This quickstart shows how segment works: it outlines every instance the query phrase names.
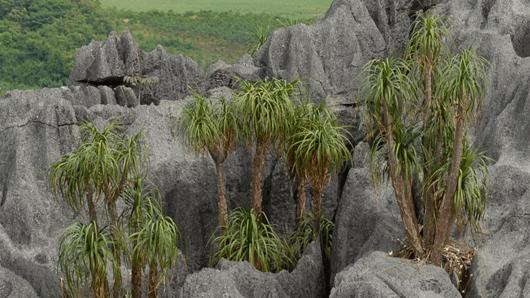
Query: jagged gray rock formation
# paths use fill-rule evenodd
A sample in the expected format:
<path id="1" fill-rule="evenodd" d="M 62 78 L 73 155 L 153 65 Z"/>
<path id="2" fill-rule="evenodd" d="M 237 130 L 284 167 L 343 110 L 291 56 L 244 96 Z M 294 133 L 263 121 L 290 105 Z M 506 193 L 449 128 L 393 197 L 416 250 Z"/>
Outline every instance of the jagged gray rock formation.
<path id="1" fill-rule="evenodd" d="M 177 121 L 191 86 L 212 96 L 230 98 L 234 75 L 253 80 L 266 75 L 303 80 L 315 101 L 325 100 L 339 116 L 342 122 L 352 126 L 354 146 L 363 139 L 364 133 L 360 113 L 362 102 L 356 95 L 359 71 L 368 59 L 401 50 L 408 32 L 411 12 L 431 5 L 448 20 L 454 32 L 455 46 L 475 45 L 490 62 L 490 87 L 473 136 L 476 144 L 494 158 L 489 185 L 488 207 L 483 224 L 484 234 L 466 236 L 478 247 L 468 297 L 526 297 L 530 291 L 529 211 L 530 151 L 529 91 L 530 61 L 530 3 L 522 0 L 443 0 L 437 1 L 335 0 L 325 19 L 311 26 L 297 25 L 275 31 L 257 56 L 257 66 L 246 56 L 236 65 L 216 64 L 205 75 L 190 58 L 169 56 L 161 46 L 150 53 L 140 51 L 128 33 L 119 36 L 113 32 L 105 42 L 94 42 L 78 51 L 71 79 L 77 86 L 11 93 L 0 101 L 0 297 L 8 292 L 21 296 L 58 297 L 59 276 L 56 271 L 57 237 L 68 224 L 80 218 L 49 194 L 46 177 L 50 164 L 73 149 L 78 139 L 78 121 L 89 120 L 101 125 L 113 117 L 120 117 L 130 132 L 144 130 L 144 141 L 149 149 L 149 180 L 160 188 L 167 213 L 179 224 L 182 234 L 181 248 L 191 271 L 200 270 L 207 262 L 207 243 L 216 224 L 215 181 L 213 165 L 207 156 L 198 156 L 186 149 L 180 136 Z M 455 293 L 440 270 L 428 267 L 426 276 L 420 276 L 408 262 L 389 258 L 373 250 L 389 251 L 394 249 L 401 232 L 399 217 L 389 188 L 374 191 L 365 160 L 366 145 L 356 146 L 354 167 L 343 176 L 333 177 L 326 194 L 326 213 L 335 220 L 334 247 L 330 262 L 332 275 L 336 275 L 334 295 L 398 295 L 415 298 L 408 290 L 418 288 L 426 293 Z M 206 269 L 189 277 L 184 288 L 187 293 L 201 293 L 208 297 L 216 297 L 224 289 L 234 297 L 260 296 L 250 285 L 259 284 L 272 295 L 296 297 L 301 286 L 323 286 L 315 281 L 318 275 L 305 270 L 272 275 L 262 274 L 243 264 L 223 263 L 219 269 Z M 283 162 L 271 156 L 267 162 L 264 192 L 264 205 L 270 219 L 285 233 L 292 228 L 294 220 L 294 200 Z M 250 169 L 247 148 L 240 148 L 227 162 L 227 195 L 230 207 L 247 206 Z M 156 76 L 160 82 L 143 93 L 123 85 L 123 76 Z M 408 283 L 399 278 L 400 271 L 383 271 L 388 264 L 401 268 L 414 282 Z M 181 272 L 175 277 L 167 296 L 177 292 L 186 272 Z M 320 269 L 321 261 L 310 263 L 306 257 L 298 267 Z M 441 279 L 439 283 L 428 282 L 429 276 Z M 378 273 L 362 276 L 363 269 Z"/>
<path id="2" fill-rule="evenodd" d="M 354 167 L 350 170 L 346 179 L 335 218 L 336 227 L 333 236 L 332 254 L 330 259 L 331 275 L 331 282 L 336 274 L 366 254 L 376 250 L 390 252 L 400 248 L 399 239 L 403 238 L 398 206 L 395 200 L 392 189 L 387 183 L 383 183 L 375 189 L 366 160 L 369 149 L 367 143 L 360 143 L 354 150 Z"/>
<path id="3" fill-rule="evenodd" d="M 368 297 L 373 298 L 400 297 L 419 298 L 421 297 L 438 298 L 453 298 L 462 297 L 452 284 L 448 276 L 442 268 L 438 268 L 431 265 L 419 264 L 413 261 L 396 258 L 385 253 L 376 251 L 371 253 L 357 261 L 356 263 L 338 274 L 335 279 L 335 286 L 331 291 L 330 298 Z"/>
<path id="4" fill-rule="evenodd" d="M 314 242 L 309 245 L 293 272 L 282 271 L 278 273 L 267 273 L 259 272 L 248 263 L 234 262 L 223 260 L 218 264 L 217 269 L 206 268 L 187 277 L 181 293 L 181 297 L 191 298 L 224 297 L 234 297 L 257 298 L 274 297 L 283 298 L 296 297 L 319 298 L 325 294 L 325 282 L 323 262 L 319 244 Z"/>
<path id="5" fill-rule="evenodd" d="M 527 185 L 530 177 L 530 165 L 528 158 L 530 151 L 530 122 L 527 115 L 530 110 L 529 91 L 530 60 L 527 51 L 530 40 L 529 32 L 530 2 L 514 0 L 485 0 L 483 1 L 451 1 L 437 7 L 438 11 L 447 16 L 455 32 L 456 44 L 462 46 L 474 46 L 490 63 L 489 77 L 490 81 L 486 99 L 474 134 L 476 144 L 495 159 L 495 165 L 491 167 L 490 174 L 487 207 L 483 225 L 483 233 L 478 235 L 468 235 L 469 240 L 474 240 L 478 249 L 473 266 L 473 275 L 470 282 L 468 297 L 529 297 L 530 255 L 528 248 L 530 233 L 529 225 L 530 221 Z"/>
<path id="6" fill-rule="evenodd" d="M 38 297 L 29 284 L 23 279 L 15 275 L 10 271 L 4 268 L 0 267 L 0 297 L 7 297 L 5 298 L 14 297 L 21 297 L 34 298 Z"/>
<path id="7" fill-rule="evenodd" d="M 126 31 L 120 36 L 113 31 L 105 42 L 93 41 L 88 45 L 79 49 L 76 54 L 75 65 L 70 77 L 71 83 L 88 83 L 94 85 L 122 85 L 124 76 L 146 76 L 158 78 L 159 83 L 148 91 L 144 96 L 156 100 L 172 100 L 181 99 L 190 93 L 192 89 L 202 91 L 204 87 L 205 76 L 195 61 L 182 55 L 174 56 L 169 55 L 163 47 L 159 46 L 152 51 L 147 53 L 138 48 L 130 33 Z"/>

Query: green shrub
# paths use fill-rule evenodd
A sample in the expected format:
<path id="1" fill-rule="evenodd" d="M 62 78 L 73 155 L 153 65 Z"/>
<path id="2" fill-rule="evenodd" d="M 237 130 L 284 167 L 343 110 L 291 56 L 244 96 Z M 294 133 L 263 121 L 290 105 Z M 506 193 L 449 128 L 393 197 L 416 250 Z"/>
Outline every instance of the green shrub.
<path id="1" fill-rule="evenodd" d="M 275 272 L 285 269 L 290 269 L 294 267 L 296 261 L 288 244 L 275 232 L 273 226 L 269 223 L 265 214 L 258 215 L 252 210 L 248 210 L 239 208 L 230 213 L 228 229 L 222 234 L 213 240 L 213 245 L 217 250 L 214 254 L 212 260 L 215 263 L 222 258 L 234 261 L 247 261 L 259 270 L 266 272 Z"/>
<path id="2" fill-rule="evenodd" d="M 314 215 L 309 212 L 304 214 L 304 215 L 289 238 L 289 242 L 292 251 L 297 260 L 300 258 L 309 244 L 313 241 L 313 229 Z M 332 236 L 334 229 L 334 225 L 332 221 L 324 217 L 321 217 L 320 226 L 320 238 L 321 246 L 326 256 L 330 258 L 332 243 Z"/>

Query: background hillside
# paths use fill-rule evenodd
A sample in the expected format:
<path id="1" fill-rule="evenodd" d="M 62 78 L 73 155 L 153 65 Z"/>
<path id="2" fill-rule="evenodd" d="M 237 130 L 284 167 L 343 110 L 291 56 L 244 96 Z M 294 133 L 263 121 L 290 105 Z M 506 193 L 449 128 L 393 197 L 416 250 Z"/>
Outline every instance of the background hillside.
<path id="1" fill-rule="evenodd" d="M 331 0 L 229 0 L 153 0 L 149 1 L 141 0 L 101 0 L 103 7 L 115 7 L 128 10 L 137 11 L 159 10 L 166 11 L 172 10 L 178 13 L 184 13 L 190 11 L 199 11 L 203 10 L 220 11 L 228 11 L 244 13 L 265 13 L 279 16 L 290 17 L 299 17 L 303 18 L 320 16 L 331 4 Z"/>
<path id="2" fill-rule="evenodd" d="M 72 67 L 75 49 L 88 43 L 93 39 L 104 39 L 110 31 L 130 30 L 142 49 L 150 51 L 158 44 L 163 45 L 170 53 L 190 56 L 204 67 L 220 58 L 230 63 L 256 46 L 259 39 L 264 37 L 270 30 L 283 25 L 301 22 L 310 23 L 324 14 L 332 0 L 292 0 L 288 1 L 274 0 L 270 1 L 256 0 L 181 0 L 177 1 L 167 0 L 142 1 L 138 0 L 73 0 L 0 0 L 0 95 L 10 89 L 28 89 L 42 87 L 53 87 L 65 85 Z"/>

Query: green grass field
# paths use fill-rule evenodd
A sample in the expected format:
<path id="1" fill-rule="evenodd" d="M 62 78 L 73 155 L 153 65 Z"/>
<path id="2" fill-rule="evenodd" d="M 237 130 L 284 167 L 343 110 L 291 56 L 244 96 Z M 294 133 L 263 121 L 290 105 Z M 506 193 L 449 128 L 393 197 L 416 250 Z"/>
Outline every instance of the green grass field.
<path id="1" fill-rule="evenodd" d="M 265 13 L 278 16 L 301 18 L 309 18 L 322 16 L 330 6 L 332 0 L 148 0 L 99 0 L 104 7 L 115 7 L 135 11 L 141 11 L 158 10 L 165 11 L 172 10 L 177 13 L 183 13 L 191 11 L 211 10 L 212 11 L 231 11 L 243 13 Z"/>

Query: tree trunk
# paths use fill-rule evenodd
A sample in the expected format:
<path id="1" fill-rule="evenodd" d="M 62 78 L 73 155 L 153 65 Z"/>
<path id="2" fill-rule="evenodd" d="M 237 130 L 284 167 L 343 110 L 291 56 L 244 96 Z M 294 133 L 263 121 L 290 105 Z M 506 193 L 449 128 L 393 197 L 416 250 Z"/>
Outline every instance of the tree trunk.
<path id="1" fill-rule="evenodd" d="M 424 217 L 423 222 L 424 226 L 423 227 L 423 233 L 424 245 L 427 250 L 431 249 L 433 244 L 436 226 L 436 213 L 434 199 L 435 195 L 433 187 L 429 186 L 425 193 Z"/>
<path id="2" fill-rule="evenodd" d="M 121 298 L 122 277 L 121 268 L 120 239 L 118 223 L 118 216 L 115 201 L 110 201 L 108 204 L 111 222 L 111 232 L 113 243 L 112 250 L 115 263 L 117 263 L 113 267 L 113 276 L 114 280 L 113 287 L 113 298 Z"/>
<path id="3" fill-rule="evenodd" d="M 322 199 L 322 195 L 324 184 L 323 182 L 319 181 L 313 185 L 314 189 L 313 200 L 313 213 L 314 217 L 313 230 L 313 240 L 315 240 L 319 239 L 320 233 L 321 211 Z"/>
<path id="4" fill-rule="evenodd" d="M 388 148 L 388 158 L 390 175 L 401 216 L 404 226 L 408 242 L 412 247 L 417 257 L 423 256 L 423 248 L 418 228 L 418 223 L 412 199 L 411 192 L 406 190 L 405 182 L 400 173 L 398 176 L 397 169 L 398 165 L 394 155 L 392 152 L 394 145 L 393 133 L 390 116 L 386 105 L 384 105 L 384 120 L 386 141 Z"/>
<path id="5" fill-rule="evenodd" d="M 454 219 L 453 214 L 453 202 L 460 170 L 460 165 L 462 157 L 463 140 L 465 125 L 465 118 L 463 107 L 460 105 L 458 109 L 457 118 L 457 122 L 453 146 L 452 160 L 446 183 L 447 187 L 442 202 L 439 212 L 435 238 L 431 260 L 436 265 L 440 265 L 442 260 L 442 250 L 446 243 L 449 237 Z"/>
<path id="6" fill-rule="evenodd" d="M 156 298 L 157 296 L 158 275 L 158 271 L 156 261 L 151 261 L 149 267 L 149 275 L 148 294 L 148 298 Z"/>
<path id="7" fill-rule="evenodd" d="M 305 189 L 306 183 L 306 179 L 301 177 L 297 177 L 296 180 L 297 185 L 297 189 L 296 212 L 296 222 L 299 223 L 302 219 L 304 215 L 305 211 L 306 201 L 306 193 Z"/>
<path id="8" fill-rule="evenodd" d="M 256 148 L 253 160 L 252 169 L 252 180 L 251 184 L 252 194 L 252 207 L 257 215 L 261 214 L 262 208 L 262 174 L 265 160 L 265 156 L 266 146 L 264 143 L 257 141 Z"/>
<path id="9" fill-rule="evenodd" d="M 107 294 L 108 290 L 108 284 L 103 272 L 97 271 L 92 274 L 92 290 L 95 298 L 105 298 L 109 296 Z"/>
<path id="10" fill-rule="evenodd" d="M 141 298 L 142 296 L 142 283 L 144 264 L 143 260 L 143 256 L 139 255 L 135 255 L 137 256 L 133 256 L 131 281 L 132 287 L 131 292 L 132 298 Z"/>
<path id="11" fill-rule="evenodd" d="M 433 244 L 436 224 L 435 222 L 436 218 L 435 203 L 434 204 L 435 196 L 435 191 L 431 185 L 425 192 L 424 208 L 423 229 L 424 245 L 426 249 L 430 250 Z M 430 60 L 426 63 L 425 84 L 425 101 L 424 106 L 425 110 L 424 119 L 424 128 L 426 125 L 427 121 L 429 121 L 431 111 L 432 99 L 432 71 L 433 73 L 432 59 L 428 59 Z"/>
<path id="12" fill-rule="evenodd" d="M 97 225 L 97 215 L 96 208 L 93 196 L 93 192 L 91 191 L 90 190 L 87 194 L 87 201 L 88 209 L 90 220 L 96 223 L 96 227 Z"/>
<path id="13" fill-rule="evenodd" d="M 219 215 L 218 213 L 219 219 L 218 217 L 219 225 L 224 232 L 228 226 L 228 208 L 226 199 L 225 194 L 225 179 L 224 166 L 222 162 L 217 162 L 216 160 L 215 164 L 217 175 L 217 181 L 218 209 Z"/>

